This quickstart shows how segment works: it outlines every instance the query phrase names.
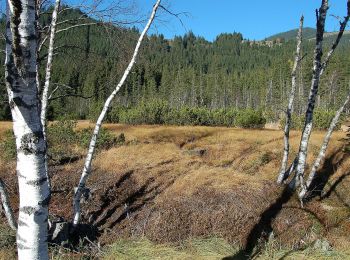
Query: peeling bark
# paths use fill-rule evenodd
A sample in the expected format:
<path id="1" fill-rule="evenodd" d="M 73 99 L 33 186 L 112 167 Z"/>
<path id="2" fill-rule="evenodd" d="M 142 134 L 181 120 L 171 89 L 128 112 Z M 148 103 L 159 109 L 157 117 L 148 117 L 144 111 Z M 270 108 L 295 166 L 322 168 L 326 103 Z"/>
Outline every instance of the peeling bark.
<path id="1" fill-rule="evenodd" d="M 313 114 L 315 103 L 316 98 L 318 91 L 321 72 L 322 66 L 321 61 L 323 53 L 322 51 L 323 47 L 323 38 L 326 18 L 328 7 L 328 0 L 323 0 L 320 9 L 316 12 L 317 16 L 317 23 L 316 44 L 314 52 L 313 69 L 311 85 L 308 101 L 307 110 L 305 116 L 305 122 L 300 143 L 298 155 L 298 163 L 296 169 L 296 176 L 295 183 L 296 187 L 304 185 L 304 178 L 303 180 L 304 173 L 307 154 L 308 144 L 312 129 Z"/>
<path id="2" fill-rule="evenodd" d="M 46 163 L 46 143 L 44 139 L 40 117 L 39 101 L 36 80 L 36 53 L 37 49 L 36 30 L 36 2 L 33 0 L 22 0 L 20 1 L 10 0 L 7 6 L 7 22 L 6 35 L 8 40 L 6 44 L 5 75 L 6 84 L 13 121 L 13 128 L 16 141 L 17 155 L 17 168 L 19 192 L 19 212 L 17 236 L 18 259 L 48 259 L 47 234 L 48 204 L 50 197 L 50 188 L 47 180 Z"/>
<path id="3" fill-rule="evenodd" d="M 328 7 L 328 0 L 322 0 L 322 4 L 318 12 L 316 12 L 317 16 L 317 24 L 316 45 L 314 53 L 313 73 L 310 92 L 308 100 L 308 104 L 306 113 L 305 118 L 305 123 L 300 143 L 298 155 L 299 161 L 296 170 L 296 175 L 295 186 L 298 187 L 300 186 L 302 191 L 306 189 L 307 190 L 306 184 L 304 182 L 304 174 L 307 154 L 308 144 L 312 129 L 313 112 L 315 104 L 316 96 L 317 96 L 320 78 L 327 66 L 329 61 L 335 50 L 342 36 L 350 17 L 350 0 L 347 1 L 347 15 L 344 19 L 340 24 L 340 28 L 337 37 L 323 62 L 321 62 L 322 56 L 322 46 L 325 23 Z"/>
<path id="4" fill-rule="evenodd" d="M 296 78 L 297 70 L 301 61 L 301 51 L 302 35 L 302 31 L 304 18 L 305 17 L 301 16 L 299 30 L 297 36 L 297 44 L 295 58 L 293 67 L 291 75 L 292 75 L 292 86 L 290 95 L 288 105 L 286 112 L 286 121 L 284 131 L 284 150 L 282 162 L 280 171 L 277 183 L 280 184 L 287 179 L 289 175 L 287 170 L 287 166 L 290 146 L 289 141 L 289 136 L 291 124 L 291 118 L 293 109 L 296 87 Z"/>
<path id="5" fill-rule="evenodd" d="M 134 65 L 142 42 L 144 37 L 149 29 L 155 17 L 158 8 L 160 4 L 161 0 L 157 0 L 154 6 L 150 17 L 146 25 L 139 38 L 136 46 L 131 60 L 120 81 L 114 90 L 108 98 L 105 103 L 101 113 L 96 123 L 89 147 L 82 174 L 80 179 L 79 184 L 75 192 L 73 202 L 74 213 L 73 222 L 73 226 L 75 226 L 79 223 L 80 217 L 80 201 L 82 195 L 86 189 L 85 187 L 86 181 L 91 172 L 91 164 L 93 156 L 95 149 L 97 139 L 103 121 L 106 115 L 108 109 L 113 99 L 120 89 L 124 83 Z"/>

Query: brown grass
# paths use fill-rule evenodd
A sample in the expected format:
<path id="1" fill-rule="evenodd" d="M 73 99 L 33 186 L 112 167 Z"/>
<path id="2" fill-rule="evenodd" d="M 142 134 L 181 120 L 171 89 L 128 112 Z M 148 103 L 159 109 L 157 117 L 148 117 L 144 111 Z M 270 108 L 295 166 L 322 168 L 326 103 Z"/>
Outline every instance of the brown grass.
<path id="1" fill-rule="evenodd" d="M 117 134 L 125 133 L 126 145 L 100 152 L 94 159 L 92 175 L 87 184 L 94 194 L 89 202 L 83 205 L 85 221 L 96 225 L 103 233 L 100 238 L 102 243 L 111 243 L 115 238 L 145 235 L 151 240 L 159 242 L 177 242 L 193 237 L 223 237 L 229 241 L 244 244 L 255 225 L 261 222 L 261 216 L 280 197 L 281 189 L 275 185 L 283 149 L 283 135 L 281 131 L 269 130 L 247 130 L 218 127 L 136 126 L 108 124 L 103 126 Z M 313 239 L 311 232 L 326 235 L 337 244 L 335 233 L 336 228 L 345 233 L 350 230 L 349 213 L 346 209 L 346 205 L 334 194 L 320 203 L 309 203 L 306 209 L 302 209 L 296 199 L 292 198 L 272 220 L 271 225 L 279 239 L 284 243 L 293 245 L 307 238 Z M 68 218 L 72 215 L 71 204 L 73 187 L 77 184 L 82 168 L 83 160 L 74 163 L 50 168 L 53 190 L 59 191 L 52 196 L 51 212 Z M 310 141 L 310 151 L 307 163 L 310 167 L 323 140 L 324 132 L 314 131 Z M 346 158 L 336 165 L 335 173 L 330 178 L 329 186 L 346 174 L 350 166 L 350 159 Z M 327 156 L 331 156 L 342 144 L 343 132 L 334 132 Z M 347 192 L 350 182 L 346 177 L 336 188 L 343 201 L 350 202 L 350 197 Z M 291 131 L 291 162 L 296 153 L 300 138 L 300 133 Z M 78 129 L 94 126 L 86 121 L 78 122 Z M 338 203 L 336 209 L 323 209 L 322 204 L 331 204 Z M 315 216 L 322 220 L 319 230 L 315 231 Z M 10 123 L 0 123 L 0 130 L 9 127 Z M 14 168 L 5 167 L 12 175 L 15 181 Z M 346 239 L 343 235 L 339 241 Z"/>

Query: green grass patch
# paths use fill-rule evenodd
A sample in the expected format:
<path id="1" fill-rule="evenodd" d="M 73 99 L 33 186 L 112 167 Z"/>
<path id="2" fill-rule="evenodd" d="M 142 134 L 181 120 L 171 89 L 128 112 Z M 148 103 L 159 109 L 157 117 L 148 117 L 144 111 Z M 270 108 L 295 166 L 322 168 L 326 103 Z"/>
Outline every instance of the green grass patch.
<path id="1" fill-rule="evenodd" d="M 103 255 L 103 259 L 121 259 L 125 260 L 138 259 L 142 260 L 161 259 L 221 259 L 224 257 L 230 256 L 238 252 L 235 248 L 222 239 L 216 238 L 211 238 L 207 239 L 195 239 L 189 240 L 178 246 L 170 245 L 157 245 L 146 239 L 136 240 L 120 240 L 109 246 Z"/>

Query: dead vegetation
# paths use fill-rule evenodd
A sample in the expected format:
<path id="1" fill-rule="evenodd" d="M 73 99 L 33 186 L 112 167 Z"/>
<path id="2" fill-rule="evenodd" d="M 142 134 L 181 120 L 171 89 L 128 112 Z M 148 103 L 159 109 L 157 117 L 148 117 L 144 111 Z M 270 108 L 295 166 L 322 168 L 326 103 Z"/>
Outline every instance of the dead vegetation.
<path id="1" fill-rule="evenodd" d="M 106 125 L 116 136 L 124 132 L 126 140 L 124 145 L 100 151 L 93 162 L 93 173 L 88 184 L 91 194 L 82 205 L 83 209 L 83 222 L 96 228 L 97 239 L 101 245 L 110 244 L 119 239 L 135 239 L 144 237 L 155 243 L 168 243 L 179 245 L 183 241 L 195 238 L 219 237 L 243 249 L 237 255 L 251 253 L 273 236 L 281 245 L 300 250 L 317 239 L 326 238 L 334 248 L 346 248 L 350 241 L 348 237 L 349 229 L 350 204 L 348 170 L 350 166 L 349 154 L 342 149 L 344 133 L 338 132 L 334 133 L 323 169 L 325 178 L 314 188 L 322 191 L 302 209 L 296 198 L 274 183 L 282 154 L 282 135 L 281 131 L 265 130 L 242 130 L 229 128 L 195 127 L 149 126 Z M 73 188 L 78 182 L 83 162 L 81 159 L 64 165 L 50 165 L 53 193 L 50 213 L 69 219 L 72 215 L 72 202 Z M 1 161 L 1 177 L 8 183 L 13 205 L 17 205 L 16 197 L 17 191 L 14 163 Z M 291 158 L 295 155 L 299 140 L 299 133 L 291 132 Z M 311 146 L 317 149 L 323 138 L 323 132 L 314 132 L 311 141 Z M 89 126 L 88 122 L 80 122 L 77 127 L 81 129 Z M 311 154 L 308 159 L 311 164 L 315 155 Z"/>

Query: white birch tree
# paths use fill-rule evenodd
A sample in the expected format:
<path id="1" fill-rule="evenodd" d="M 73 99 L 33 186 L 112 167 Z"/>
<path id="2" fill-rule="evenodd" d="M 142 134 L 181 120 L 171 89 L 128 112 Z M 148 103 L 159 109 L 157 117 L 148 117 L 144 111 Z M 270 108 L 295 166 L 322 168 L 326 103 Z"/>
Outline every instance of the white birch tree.
<path id="1" fill-rule="evenodd" d="M 289 97 L 288 106 L 286 112 L 286 120 L 284 130 L 284 150 L 279 177 L 278 178 L 277 183 L 281 184 L 288 176 L 287 166 L 289 154 L 290 147 L 289 140 L 289 135 L 290 131 L 292 114 L 296 89 L 296 82 L 297 70 L 301 61 L 301 51 L 302 35 L 302 31 L 304 18 L 302 15 L 300 19 L 300 24 L 297 36 L 297 44 L 295 58 L 293 67 L 291 75 L 292 75 L 292 83 L 291 92 Z"/>
<path id="2" fill-rule="evenodd" d="M 338 34 L 335 40 L 322 63 L 323 47 L 323 37 L 328 7 L 328 0 L 322 0 L 321 6 L 319 10 L 316 10 L 317 26 L 316 39 L 313 63 L 313 71 L 310 91 L 308 99 L 307 108 L 305 115 L 305 121 L 298 152 L 296 157 L 291 164 L 288 170 L 284 172 L 281 171 L 278 178 L 278 182 L 280 183 L 291 175 L 295 170 L 296 173 L 293 179 L 289 184 L 290 188 L 295 189 L 296 187 L 300 187 L 300 194 L 304 194 L 303 190 L 307 190 L 307 186 L 304 182 L 304 174 L 307 155 L 308 144 L 312 129 L 313 117 L 313 113 L 314 109 L 319 86 L 320 79 L 343 35 L 345 29 L 350 17 L 350 0 L 347 0 L 347 14 L 342 22 L 340 22 L 340 26 Z M 285 158 L 284 158 L 281 165 L 283 165 Z"/>
<path id="3" fill-rule="evenodd" d="M 7 0 L 6 47 L 5 72 L 5 78 L 11 112 L 13 120 L 13 128 L 16 141 L 17 157 L 17 170 L 19 190 L 19 211 L 17 237 L 18 259 L 48 259 L 47 233 L 48 211 L 48 204 L 50 200 L 50 190 L 46 170 L 46 144 L 44 137 L 40 116 L 40 105 L 36 79 L 37 71 L 36 60 L 37 42 L 36 19 L 36 0 Z"/>
<path id="4" fill-rule="evenodd" d="M 296 187 L 300 187 L 301 191 L 307 189 L 304 180 L 304 176 L 307 154 L 309 139 L 311 134 L 313 121 L 313 113 L 314 109 L 319 86 L 320 78 L 327 66 L 335 50 L 338 45 L 343 34 L 350 17 L 350 0 L 347 1 L 347 14 L 344 19 L 340 24 L 340 28 L 336 39 L 333 44 L 331 48 L 328 52 L 323 62 L 322 63 L 323 47 L 323 37 L 328 7 L 328 0 L 323 0 L 320 9 L 316 12 L 317 16 L 317 23 L 316 44 L 314 52 L 313 71 L 311 85 L 305 117 L 305 122 L 299 147 L 299 151 L 297 157 L 296 175 L 294 180 L 292 186 Z"/>
<path id="5" fill-rule="evenodd" d="M 50 29 L 50 35 L 48 51 L 47 61 L 45 73 L 45 82 L 42 94 L 41 103 L 41 122 L 43 127 L 43 131 L 45 139 L 46 139 L 46 117 L 48 104 L 49 90 L 50 83 L 51 77 L 52 65 L 53 59 L 54 45 L 56 32 L 57 18 L 61 0 L 56 0 L 55 3 L 54 9 L 52 15 Z"/>
<path id="6" fill-rule="evenodd" d="M 321 58 L 322 60 L 323 40 L 324 30 L 328 7 L 328 0 L 323 0 L 320 8 L 317 12 L 317 23 L 316 44 L 314 52 L 313 69 L 311 85 L 305 117 L 305 122 L 299 147 L 298 158 L 298 163 L 296 169 L 296 175 L 295 184 L 298 188 L 299 185 L 304 186 L 303 177 L 304 173 L 307 154 L 308 144 L 312 129 L 313 118 L 313 114 L 316 98 L 318 91 L 320 78 L 322 67 Z"/>
<path id="7" fill-rule="evenodd" d="M 156 15 L 159 5 L 160 7 L 161 0 L 157 0 L 154 6 L 150 17 L 145 27 L 140 35 L 138 40 L 132 57 L 130 62 L 123 75 L 120 81 L 111 94 L 107 99 L 101 112 L 98 118 L 93 132 L 85 162 L 82 174 L 80 179 L 79 184 L 75 191 L 73 202 L 74 215 L 73 218 L 73 226 L 75 226 L 79 223 L 81 211 L 80 206 L 80 202 L 82 194 L 86 191 L 86 183 L 87 179 L 91 173 L 91 165 L 93 156 L 95 151 L 96 143 L 101 127 L 103 121 L 110 106 L 112 101 L 120 89 L 123 85 L 135 63 L 141 44 L 153 21 Z"/>

